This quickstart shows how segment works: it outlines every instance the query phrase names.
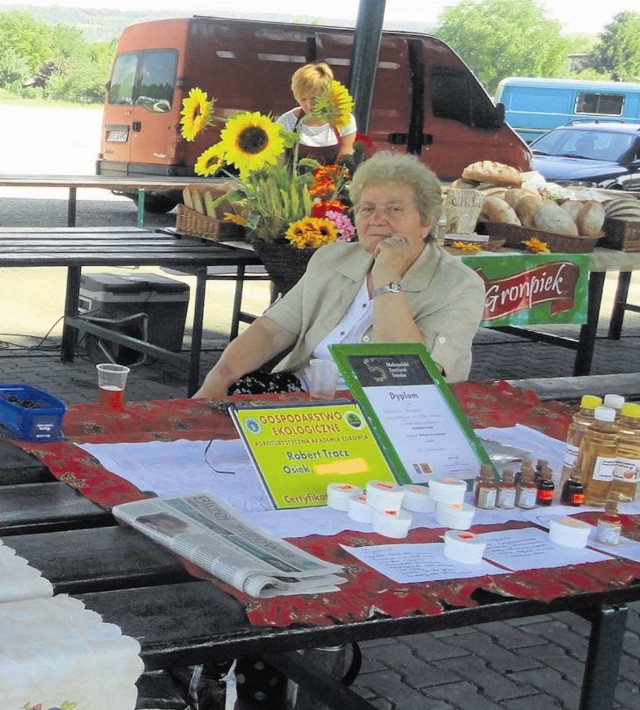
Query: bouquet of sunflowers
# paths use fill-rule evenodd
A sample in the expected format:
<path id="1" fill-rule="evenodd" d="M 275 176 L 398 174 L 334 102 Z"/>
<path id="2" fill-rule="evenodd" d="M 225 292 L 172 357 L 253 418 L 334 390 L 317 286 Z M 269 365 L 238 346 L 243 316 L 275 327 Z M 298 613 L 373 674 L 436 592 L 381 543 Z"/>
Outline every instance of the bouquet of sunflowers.
<path id="1" fill-rule="evenodd" d="M 222 204 L 231 207 L 223 219 L 247 227 L 252 240 L 288 244 L 299 249 L 315 248 L 337 240 L 349 241 L 356 232 L 347 213 L 346 194 L 350 172 L 346 165 L 334 164 L 324 166 L 309 158 L 298 158 L 298 135 L 286 130 L 269 117 L 258 112 L 243 111 L 230 116 L 221 130 L 219 142 L 211 146 L 200 155 L 194 167 L 196 174 L 207 177 L 225 172 L 234 183 L 233 187 L 212 204 L 214 208 Z M 217 119 L 214 114 L 215 101 L 199 88 L 194 88 L 183 101 L 181 132 L 184 139 L 191 141 Z M 341 127 L 348 121 L 353 102 L 346 88 L 333 79 L 324 94 L 316 99 L 314 110 L 308 116 Z"/>

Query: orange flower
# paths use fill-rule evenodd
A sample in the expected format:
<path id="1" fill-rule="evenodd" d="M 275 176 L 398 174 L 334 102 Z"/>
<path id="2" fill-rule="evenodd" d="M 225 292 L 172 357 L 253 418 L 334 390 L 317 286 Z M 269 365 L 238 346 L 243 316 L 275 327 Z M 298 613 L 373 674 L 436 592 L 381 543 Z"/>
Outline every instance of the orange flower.
<path id="1" fill-rule="evenodd" d="M 346 209 L 346 206 L 338 200 L 322 200 L 322 201 L 314 203 L 311 210 L 311 217 L 325 217 L 327 212 L 331 211 L 343 213 Z"/>
<path id="2" fill-rule="evenodd" d="M 535 253 L 550 253 L 550 250 L 546 242 L 540 240 L 535 237 L 533 237 L 527 240 L 523 240 L 522 243 L 526 246 L 528 251 Z"/>
<path id="3" fill-rule="evenodd" d="M 349 177 L 349 173 L 347 169 L 331 163 L 330 165 L 322 166 L 313 170 L 314 183 L 309 190 L 312 197 L 325 198 L 333 198 L 337 191 Z"/>

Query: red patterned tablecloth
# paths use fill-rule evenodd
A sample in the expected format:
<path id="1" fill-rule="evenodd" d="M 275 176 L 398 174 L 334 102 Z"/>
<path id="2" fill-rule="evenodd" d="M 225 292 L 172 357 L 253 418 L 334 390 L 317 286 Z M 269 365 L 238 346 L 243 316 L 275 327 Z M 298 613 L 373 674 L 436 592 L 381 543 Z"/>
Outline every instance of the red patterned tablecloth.
<path id="1" fill-rule="evenodd" d="M 517 598 L 548 600 L 582 591 L 596 592 L 625 586 L 640 577 L 640 565 L 622 560 L 592 564 L 542 570 L 424 584 L 397 584 L 379 574 L 341 549 L 340 544 L 351 546 L 391 544 L 395 541 L 375 535 L 346 531 L 330 537 L 316 535 L 290 541 L 321 558 L 343 565 L 348 581 L 338 593 L 283 597 L 267 600 L 254 599 L 223 585 L 225 589 L 243 604 L 253 624 L 284 626 L 295 624 L 327 625 L 370 618 L 374 614 L 398 616 L 416 613 L 439 614 L 448 606 L 469 607 L 476 605 L 471 595 L 479 588 Z M 129 403 L 123 413 L 116 415 L 103 414 L 95 405 L 74 405 L 64 418 L 65 441 L 48 444 L 20 444 L 23 448 L 37 455 L 57 478 L 74 487 L 91 500 L 106 508 L 148 496 L 131 484 L 103 468 L 92 456 L 75 446 L 73 442 L 169 441 L 181 438 L 193 440 L 236 438 L 237 434 L 223 402 L 186 399 Z M 467 382 L 452 386 L 454 393 L 474 428 L 514 426 L 518 422 L 564 440 L 572 409 L 559 403 L 541 403 L 534 393 L 515 388 L 504 382 L 489 383 Z M 400 543 L 441 541 L 442 529 L 415 529 Z M 475 532 L 489 532 L 502 526 L 475 526 Z M 268 399 L 296 401 L 293 395 L 275 395 Z M 635 534 L 635 522 L 628 518 L 626 534 Z M 511 523 L 511 527 L 521 527 L 520 523 Z"/>

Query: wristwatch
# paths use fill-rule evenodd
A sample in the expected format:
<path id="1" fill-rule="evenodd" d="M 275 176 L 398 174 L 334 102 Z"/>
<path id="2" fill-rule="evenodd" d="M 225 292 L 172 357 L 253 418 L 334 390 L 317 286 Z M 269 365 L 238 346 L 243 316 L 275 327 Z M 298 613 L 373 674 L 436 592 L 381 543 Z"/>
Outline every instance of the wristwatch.
<path id="1" fill-rule="evenodd" d="M 376 298 L 378 296 L 388 292 L 395 293 L 399 293 L 403 291 L 401 284 L 393 281 L 378 288 L 373 291 L 372 298 Z"/>

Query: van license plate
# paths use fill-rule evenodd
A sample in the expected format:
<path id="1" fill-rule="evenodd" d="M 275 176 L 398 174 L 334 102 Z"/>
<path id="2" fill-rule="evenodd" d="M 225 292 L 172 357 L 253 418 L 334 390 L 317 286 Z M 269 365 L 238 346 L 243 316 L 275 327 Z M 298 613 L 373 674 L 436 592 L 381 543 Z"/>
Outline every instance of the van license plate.
<path id="1" fill-rule="evenodd" d="M 124 130 L 111 130 L 107 132 L 107 141 L 112 142 L 126 142 L 128 138 L 128 131 Z"/>

